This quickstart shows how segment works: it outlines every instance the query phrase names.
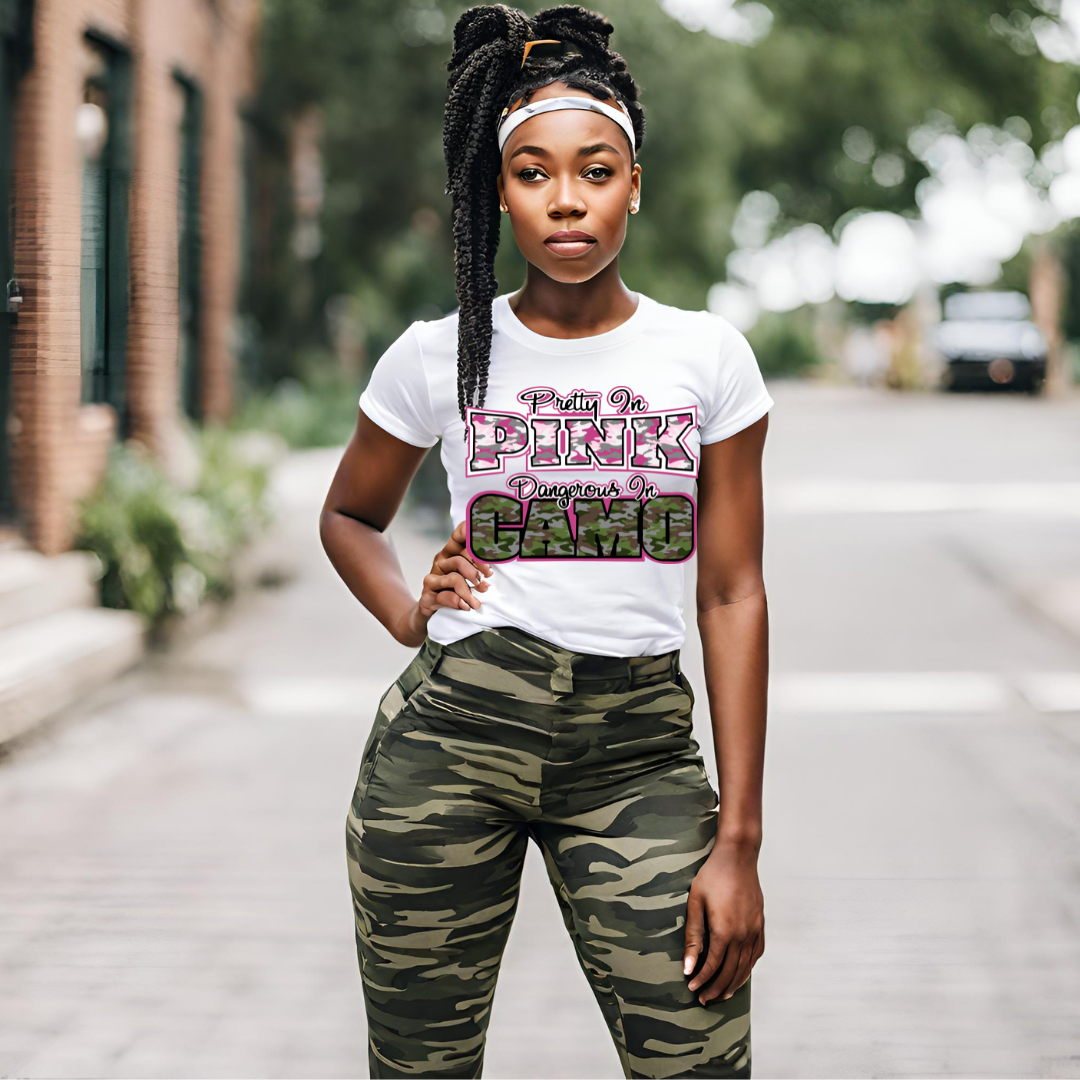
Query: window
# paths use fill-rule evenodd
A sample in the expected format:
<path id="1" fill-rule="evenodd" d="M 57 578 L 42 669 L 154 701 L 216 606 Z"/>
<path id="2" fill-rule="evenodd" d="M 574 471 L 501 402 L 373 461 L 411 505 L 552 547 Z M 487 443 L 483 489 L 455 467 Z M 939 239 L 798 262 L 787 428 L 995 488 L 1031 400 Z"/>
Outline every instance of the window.
<path id="1" fill-rule="evenodd" d="M 118 434 L 123 438 L 130 432 L 125 399 L 125 362 L 128 304 L 128 196 L 130 171 L 129 95 L 130 65 L 126 52 L 90 34 L 84 40 L 85 75 L 82 101 L 77 116 L 77 134 L 82 155 L 80 320 L 81 331 L 82 401 L 110 403 L 118 413 Z"/>
<path id="2" fill-rule="evenodd" d="M 10 343 L 14 316 L 6 313 L 9 286 L 14 285 L 12 247 L 12 215 L 10 182 L 12 167 L 12 111 L 16 80 L 22 65 L 20 47 L 26 47 L 18 38 L 19 27 L 15 9 L 8 3 L 0 6 L 0 522 L 15 521 L 17 516 L 14 492 L 13 457 L 9 433 L 13 425 L 11 384 L 12 380 Z"/>
<path id="3" fill-rule="evenodd" d="M 200 418 L 199 308 L 201 265 L 200 229 L 201 225 L 200 194 L 199 186 L 202 100 L 200 91 L 192 81 L 178 73 L 174 76 L 182 97 L 178 201 L 179 273 L 179 376 L 181 400 L 184 411 L 195 420 Z"/>

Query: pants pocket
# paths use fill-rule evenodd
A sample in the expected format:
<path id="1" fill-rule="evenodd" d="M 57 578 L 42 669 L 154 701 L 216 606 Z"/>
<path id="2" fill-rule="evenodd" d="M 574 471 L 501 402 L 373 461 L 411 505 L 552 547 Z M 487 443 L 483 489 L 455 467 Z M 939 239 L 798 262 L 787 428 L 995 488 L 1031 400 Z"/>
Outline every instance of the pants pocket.
<path id="1" fill-rule="evenodd" d="M 696 701 L 692 687 L 688 679 L 685 675 L 680 666 L 677 670 L 677 679 L 679 684 L 690 700 L 691 708 L 696 707 Z"/>
<path id="2" fill-rule="evenodd" d="M 355 795 L 357 800 L 362 799 L 377 764 L 380 752 L 390 729 L 398 722 L 409 703 L 436 672 L 441 658 L 441 648 L 430 639 L 401 674 L 383 694 L 378 704 L 376 716 L 364 748 Z"/>

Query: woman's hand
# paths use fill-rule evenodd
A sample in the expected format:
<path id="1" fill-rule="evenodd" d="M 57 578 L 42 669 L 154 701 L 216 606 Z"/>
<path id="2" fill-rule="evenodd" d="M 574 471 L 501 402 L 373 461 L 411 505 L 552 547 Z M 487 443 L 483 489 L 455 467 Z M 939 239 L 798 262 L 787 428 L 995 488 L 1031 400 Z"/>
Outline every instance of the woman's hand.
<path id="1" fill-rule="evenodd" d="M 493 568 L 485 562 L 472 560 L 465 552 L 466 533 L 463 520 L 453 531 L 447 543 L 434 558 L 431 571 L 424 577 L 421 596 L 409 615 L 406 626 L 400 634 L 395 635 L 400 642 L 411 647 L 419 647 L 426 638 L 428 621 L 439 607 L 452 607 L 468 610 L 477 610 L 483 605 L 471 592 L 470 583 L 485 592 L 489 583 L 483 578 L 492 576 Z"/>
<path id="2" fill-rule="evenodd" d="M 728 845 L 718 838 L 710 855 L 693 880 L 689 894 L 685 930 L 684 974 L 691 975 L 702 952 L 707 928 L 709 949 L 703 963 L 688 985 L 704 1005 L 718 997 L 729 998 L 745 983 L 765 947 L 763 897 L 758 878 L 755 850 L 739 845 Z"/>

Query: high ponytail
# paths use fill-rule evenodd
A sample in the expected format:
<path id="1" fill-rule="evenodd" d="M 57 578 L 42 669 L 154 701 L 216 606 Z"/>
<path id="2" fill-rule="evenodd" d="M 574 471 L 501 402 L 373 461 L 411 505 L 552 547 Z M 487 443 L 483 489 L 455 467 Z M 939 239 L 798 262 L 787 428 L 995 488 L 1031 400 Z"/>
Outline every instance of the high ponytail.
<path id="1" fill-rule="evenodd" d="M 638 90 L 623 58 L 607 46 L 613 27 L 603 16 L 577 5 L 561 5 L 540 11 L 532 19 L 518 9 L 502 4 L 483 4 L 464 10 L 455 26 L 443 130 L 443 145 L 448 177 L 446 193 L 451 195 L 456 294 L 459 302 L 458 345 L 458 408 L 464 422 L 467 406 L 483 406 L 486 394 L 492 335 L 492 305 L 499 286 L 493 269 L 500 236 L 500 214 L 496 181 L 502 165 L 496 135 L 497 121 L 505 106 L 556 80 L 604 99 L 614 94 L 626 107 L 635 129 L 637 151 L 644 136 L 644 113 L 638 101 Z M 579 54 L 549 58 L 521 70 L 521 58 L 526 41 L 543 38 L 555 38 L 576 48 Z"/>

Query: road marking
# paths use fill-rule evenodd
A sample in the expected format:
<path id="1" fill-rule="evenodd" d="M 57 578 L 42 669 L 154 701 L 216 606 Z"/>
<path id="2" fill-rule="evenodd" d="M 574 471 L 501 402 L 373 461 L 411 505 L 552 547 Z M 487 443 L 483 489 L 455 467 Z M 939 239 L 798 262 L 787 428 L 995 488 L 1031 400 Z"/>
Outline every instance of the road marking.
<path id="1" fill-rule="evenodd" d="M 240 681 L 239 691 L 247 706 L 254 712 L 271 715 L 289 714 L 305 716 L 323 714 L 353 714 L 365 716 L 373 712 L 378 701 L 390 686 L 394 678 L 317 676 L 273 677 L 252 676 Z"/>
<path id="2" fill-rule="evenodd" d="M 1080 712 L 1080 672 L 1050 673 L 1033 673 L 1018 677 L 1017 682 L 1018 690 L 1035 710 L 1042 712 Z"/>
<path id="3" fill-rule="evenodd" d="M 961 712 L 983 713 L 1003 711 L 1016 704 L 1009 680 L 989 673 L 964 671 L 944 672 L 824 672 L 786 673 L 775 676 L 770 682 L 769 697 L 770 706 L 785 712 L 815 713 L 916 712 L 924 713 Z"/>
<path id="4" fill-rule="evenodd" d="M 766 483 L 766 497 L 770 511 L 787 514 L 836 513 L 909 513 L 975 511 L 1070 519 L 1080 518 L 1080 482 L 988 482 L 984 483 L 893 481 L 821 481 Z"/>
<path id="5" fill-rule="evenodd" d="M 997 713 L 1014 711 L 1026 702 L 1034 710 L 1045 713 L 1080 712 L 1080 672 L 1031 672 L 1005 676 L 979 671 L 928 671 L 858 672 L 786 672 L 772 675 L 769 685 L 769 709 L 795 714 L 923 713 Z M 341 714 L 369 717 L 392 681 L 379 677 L 250 677 L 240 682 L 239 692 L 250 710 L 266 715 L 292 715 L 300 717 Z"/>

